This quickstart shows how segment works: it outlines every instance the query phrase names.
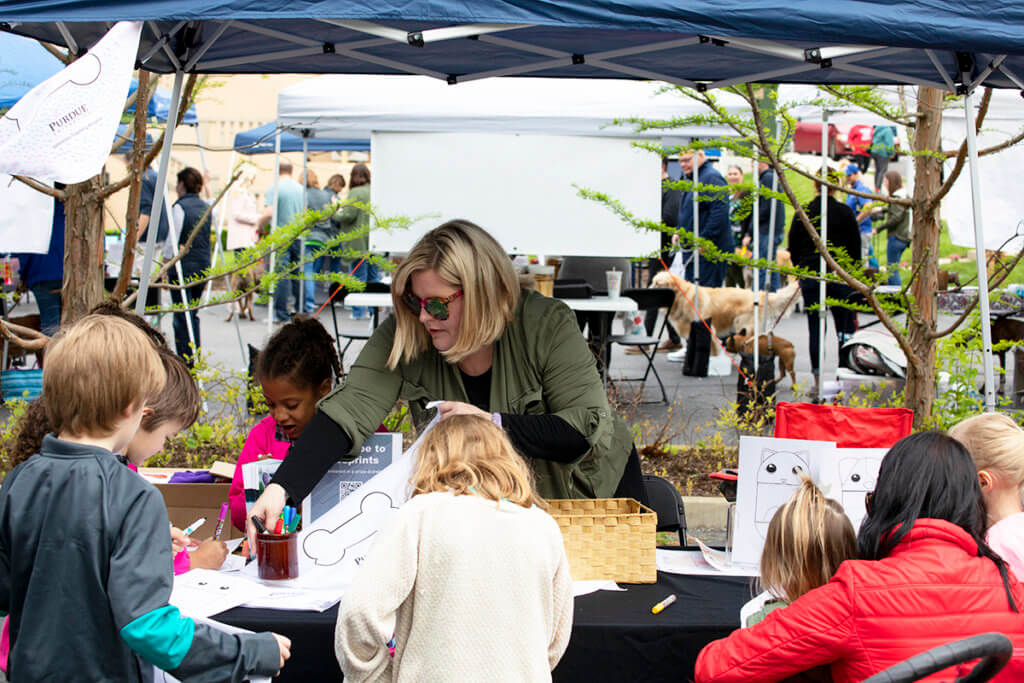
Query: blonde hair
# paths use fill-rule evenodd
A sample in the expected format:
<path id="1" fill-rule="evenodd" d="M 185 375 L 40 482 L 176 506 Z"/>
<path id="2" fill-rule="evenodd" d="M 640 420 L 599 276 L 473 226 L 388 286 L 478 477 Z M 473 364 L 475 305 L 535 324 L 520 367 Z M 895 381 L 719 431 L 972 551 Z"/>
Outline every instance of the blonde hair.
<path id="1" fill-rule="evenodd" d="M 802 484 L 791 499 L 776 511 L 769 524 L 761 559 L 761 584 L 763 589 L 788 602 L 793 602 L 806 593 L 827 583 L 845 560 L 857 557 L 856 535 L 851 523 L 839 503 L 826 497 L 808 477 L 802 475 Z"/>
<path id="2" fill-rule="evenodd" d="M 166 374 L 153 342 L 133 324 L 123 319 L 106 315 L 88 315 L 62 331 L 48 344 L 43 374 L 43 390 L 41 400 L 54 431 L 75 436 L 104 437 L 114 433 L 125 410 L 134 406 L 140 406 L 159 394 L 164 389 Z"/>
<path id="3" fill-rule="evenodd" d="M 1010 479 L 1017 487 L 1024 483 L 1024 430 L 1007 415 L 999 413 L 987 413 L 965 419 L 950 429 L 949 436 L 957 440 L 968 450 L 978 470 L 987 470 L 999 473 Z"/>
<path id="4" fill-rule="evenodd" d="M 416 314 L 412 313 L 400 297 L 410 289 L 412 275 L 420 271 L 433 270 L 446 282 L 462 290 L 462 317 L 454 346 L 441 354 L 450 363 L 457 363 L 474 352 L 498 339 L 512 320 L 520 293 L 519 282 L 511 262 L 503 248 L 488 232 L 468 221 L 454 219 L 429 232 L 420 239 L 395 271 L 392 288 L 396 326 L 394 341 L 387 363 L 388 369 L 395 369 L 399 363 L 412 361 L 430 345 L 429 335 Z"/>
<path id="5" fill-rule="evenodd" d="M 536 493 L 531 470 L 525 461 L 515 450 L 503 430 L 484 417 L 472 415 L 452 415 L 434 426 L 424 437 L 418 451 L 416 469 L 410 481 L 414 495 L 448 490 L 456 495 L 479 495 L 498 502 L 502 499 L 524 507 L 535 505 L 546 509 L 546 504 Z"/>

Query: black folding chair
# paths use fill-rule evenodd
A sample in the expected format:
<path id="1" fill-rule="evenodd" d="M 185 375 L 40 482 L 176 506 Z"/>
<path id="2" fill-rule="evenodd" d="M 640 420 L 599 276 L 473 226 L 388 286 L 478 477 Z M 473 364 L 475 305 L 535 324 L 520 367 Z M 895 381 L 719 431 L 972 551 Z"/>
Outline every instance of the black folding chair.
<path id="1" fill-rule="evenodd" d="M 677 532 L 680 547 L 685 547 L 686 530 L 687 530 L 684 506 L 680 493 L 672 483 L 661 477 L 654 475 L 643 475 L 643 480 L 649 504 L 657 514 L 657 531 Z"/>
<path id="2" fill-rule="evenodd" d="M 343 334 L 339 326 L 336 310 L 336 305 L 340 305 L 347 293 L 351 291 L 338 284 L 333 284 L 331 291 L 330 306 L 342 376 L 346 375 L 343 357 L 351 345 L 358 340 L 364 341 L 368 340 L 378 325 L 378 309 L 374 309 L 372 315 L 372 324 L 368 326 L 360 325 L 354 330 L 348 330 Z M 368 282 L 363 291 L 367 293 L 390 293 L 390 284 L 378 282 Z M 347 340 L 344 346 L 340 343 L 343 338 Z"/>
<path id="3" fill-rule="evenodd" d="M 955 678 L 955 683 L 981 683 L 994 677 L 1009 661 L 1013 652 L 1013 645 L 1009 638 L 999 633 L 984 633 L 936 647 L 893 666 L 865 680 L 864 683 L 908 683 L 919 680 L 949 667 L 976 659 L 981 659 L 967 675 Z"/>
<path id="4" fill-rule="evenodd" d="M 640 382 L 642 386 L 652 372 L 657 381 L 662 395 L 662 402 L 667 403 L 667 396 L 664 385 L 654 364 L 658 345 L 661 337 L 669 323 L 667 312 L 664 319 L 654 336 L 643 334 L 628 334 L 611 336 L 610 341 L 626 346 L 637 347 L 647 362 L 646 368 L 642 377 L 608 379 L 613 382 Z M 675 292 L 671 289 L 654 288 L 650 289 L 627 289 L 622 291 L 622 296 L 635 300 L 641 313 L 645 313 L 650 310 L 658 310 L 662 308 L 670 309 L 675 300 Z"/>

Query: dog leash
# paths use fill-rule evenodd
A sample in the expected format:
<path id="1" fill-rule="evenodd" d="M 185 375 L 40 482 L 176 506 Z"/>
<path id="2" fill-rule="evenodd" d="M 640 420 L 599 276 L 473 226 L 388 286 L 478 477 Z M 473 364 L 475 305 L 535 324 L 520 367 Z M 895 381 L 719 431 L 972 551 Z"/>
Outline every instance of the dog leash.
<path id="1" fill-rule="evenodd" d="M 313 317 L 316 318 L 320 313 L 333 299 L 338 293 L 344 289 L 343 287 L 336 287 L 325 302 L 320 307 L 314 314 Z M 357 262 L 348 275 L 352 275 L 355 271 L 366 259 L 365 255 Z"/>
<path id="2" fill-rule="evenodd" d="M 752 386 L 751 379 L 745 374 L 740 366 L 724 348 L 717 336 L 700 313 L 695 304 L 682 288 L 680 279 L 665 265 L 663 258 L 659 255 L 659 261 L 672 278 L 679 292 L 684 298 L 693 310 L 697 318 L 708 331 L 711 338 L 717 346 L 722 354 L 726 356 L 732 365 L 736 368 L 739 375 L 742 376 L 748 387 Z"/>

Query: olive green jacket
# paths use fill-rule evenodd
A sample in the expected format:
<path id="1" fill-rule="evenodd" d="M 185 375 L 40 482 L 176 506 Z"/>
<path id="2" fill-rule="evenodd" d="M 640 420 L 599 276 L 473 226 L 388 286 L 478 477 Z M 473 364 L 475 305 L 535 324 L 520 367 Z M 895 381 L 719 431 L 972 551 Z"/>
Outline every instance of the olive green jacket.
<path id="1" fill-rule="evenodd" d="M 371 197 L 370 184 L 365 184 L 351 189 L 346 199 L 346 203 L 333 215 L 332 220 L 340 232 L 349 232 L 369 226 L 369 211 L 355 204 L 369 205 Z M 369 232 L 356 239 L 342 243 L 341 247 L 346 247 L 361 251 L 367 251 L 369 247 Z"/>
<path id="2" fill-rule="evenodd" d="M 557 414 L 586 438 L 591 448 L 580 458 L 568 465 L 541 459 L 531 459 L 539 493 L 546 498 L 574 498 L 611 497 L 619 483 L 632 446 L 632 436 L 624 420 L 611 410 L 593 358 L 570 309 L 563 303 L 531 291 L 523 291 L 513 319 L 494 347 L 489 411 L 516 414 Z M 399 397 L 408 400 L 414 421 L 419 425 L 425 421 L 426 403 L 436 400 L 469 402 L 457 366 L 448 363 L 432 345 L 413 361 L 388 371 L 386 364 L 395 334 L 395 319 L 392 315 L 376 330 L 360 354 L 344 384 L 325 397 L 318 406 L 352 438 L 353 448 L 345 457 L 354 459 L 366 438 L 373 433 Z"/>

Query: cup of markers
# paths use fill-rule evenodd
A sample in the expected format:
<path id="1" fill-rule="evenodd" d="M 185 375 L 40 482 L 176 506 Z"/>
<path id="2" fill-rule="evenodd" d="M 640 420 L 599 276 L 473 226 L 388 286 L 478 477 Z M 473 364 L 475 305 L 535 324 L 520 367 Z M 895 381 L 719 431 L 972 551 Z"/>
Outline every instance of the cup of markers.
<path id="1" fill-rule="evenodd" d="M 258 574 L 261 579 L 276 580 L 297 578 L 299 574 L 298 567 L 298 537 L 297 533 L 301 517 L 295 508 L 287 505 L 276 522 L 273 529 L 269 529 L 255 516 L 251 518 L 257 529 L 256 542 L 256 554 L 258 565 Z"/>

